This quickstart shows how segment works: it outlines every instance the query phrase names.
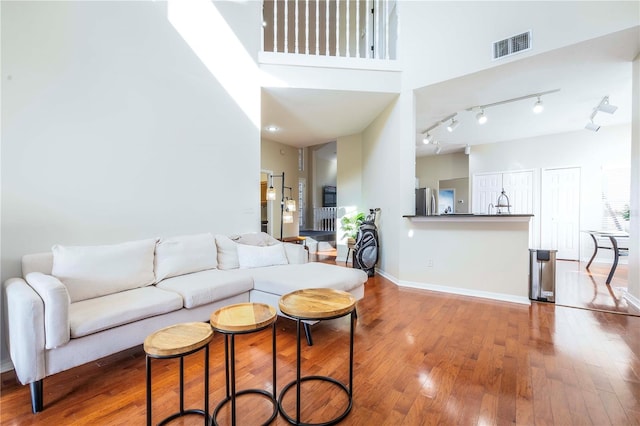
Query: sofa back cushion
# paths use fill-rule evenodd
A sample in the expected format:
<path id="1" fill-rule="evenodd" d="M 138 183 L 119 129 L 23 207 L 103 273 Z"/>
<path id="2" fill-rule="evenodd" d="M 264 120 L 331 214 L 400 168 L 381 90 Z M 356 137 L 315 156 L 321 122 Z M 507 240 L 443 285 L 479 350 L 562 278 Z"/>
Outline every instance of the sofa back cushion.
<path id="1" fill-rule="evenodd" d="M 155 277 L 157 283 L 163 279 L 195 272 L 216 268 L 217 264 L 217 254 L 214 236 L 210 233 L 180 236 L 163 239 L 156 245 L 155 260 Z"/>
<path id="2" fill-rule="evenodd" d="M 47 252 L 23 255 L 22 260 L 22 275 L 24 279 L 30 273 L 35 272 L 39 272 L 47 275 L 51 275 L 52 271 L 53 263 L 53 255 L 51 251 Z"/>
<path id="3" fill-rule="evenodd" d="M 53 256 L 53 262 L 52 275 L 56 276 L 67 288 L 72 303 L 152 284 L 155 282 L 154 269 L 154 255 L 157 239 L 149 239 L 113 245 L 93 246 L 68 246 L 56 245 L 52 248 Z"/>

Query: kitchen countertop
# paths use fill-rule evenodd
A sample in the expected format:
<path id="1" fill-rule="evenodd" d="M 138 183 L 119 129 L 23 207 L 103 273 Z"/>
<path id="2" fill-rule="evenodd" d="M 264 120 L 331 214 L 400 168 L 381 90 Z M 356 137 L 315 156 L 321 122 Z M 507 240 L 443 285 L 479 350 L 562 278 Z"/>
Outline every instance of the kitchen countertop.
<path id="1" fill-rule="evenodd" d="M 420 222 L 431 221 L 435 222 L 440 221 L 465 222 L 476 222 L 491 221 L 496 222 L 503 221 L 512 222 L 529 221 L 533 214 L 482 214 L 460 213 L 458 214 L 436 215 L 427 216 L 421 215 L 404 215 L 404 217 L 414 222 Z"/>

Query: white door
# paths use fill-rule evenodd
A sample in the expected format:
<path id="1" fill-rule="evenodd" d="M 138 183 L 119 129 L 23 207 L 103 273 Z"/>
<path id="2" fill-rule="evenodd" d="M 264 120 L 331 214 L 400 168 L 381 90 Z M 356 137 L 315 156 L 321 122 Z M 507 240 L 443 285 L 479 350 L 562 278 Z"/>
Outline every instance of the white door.
<path id="1" fill-rule="evenodd" d="M 502 189 L 502 173 L 492 173 L 490 174 L 479 174 L 473 176 L 472 195 L 472 199 L 473 207 L 472 212 L 476 214 L 495 214 L 495 209 L 490 207 L 495 205 Z"/>
<path id="2" fill-rule="evenodd" d="M 572 260 L 579 260 L 579 223 L 580 213 L 579 209 L 580 197 L 580 168 L 563 168 L 559 169 L 547 169 L 542 171 L 541 206 L 541 249 L 557 249 L 557 259 Z"/>
<path id="3" fill-rule="evenodd" d="M 511 205 L 510 210 L 511 214 L 530 214 L 534 215 L 530 220 L 529 233 L 529 247 L 535 247 L 539 244 L 537 240 L 538 228 L 537 218 L 535 215 L 534 204 L 534 170 L 526 170 L 515 172 L 505 172 L 503 175 L 503 187 Z"/>

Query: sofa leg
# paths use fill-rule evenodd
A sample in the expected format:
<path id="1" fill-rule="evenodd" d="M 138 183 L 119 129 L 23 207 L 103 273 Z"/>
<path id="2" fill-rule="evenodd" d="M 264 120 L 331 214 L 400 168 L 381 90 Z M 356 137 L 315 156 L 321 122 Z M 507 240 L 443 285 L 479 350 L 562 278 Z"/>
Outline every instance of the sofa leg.
<path id="1" fill-rule="evenodd" d="M 312 346 L 313 345 L 313 341 L 312 341 L 310 325 L 309 324 L 305 322 L 304 325 L 304 327 L 306 338 L 308 345 L 308 346 Z"/>
<path id="2" fill-rule="evenodd" d="M 34 414 L 43 411 L 43 379 L 38 380 L 38 381 L 30 383 L 32 410 Z"/>

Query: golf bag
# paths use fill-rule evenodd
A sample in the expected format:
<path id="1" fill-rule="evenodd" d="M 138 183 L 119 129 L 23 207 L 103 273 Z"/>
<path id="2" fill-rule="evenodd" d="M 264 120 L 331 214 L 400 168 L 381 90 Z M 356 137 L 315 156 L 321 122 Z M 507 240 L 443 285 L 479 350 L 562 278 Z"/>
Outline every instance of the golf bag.
<path id="1" fill-rule="evenodd" d="M 364 270 L 368 276 L 374 276 L 375 272 L 375 266 L 378 260 L 379 250 L 378 236 L 376 222 L 376 216 L 380 209 L 370 209 L 370 213 L 365 219 L 359 228 L 354 246 L 352 263 L 353 267 Z"/>

